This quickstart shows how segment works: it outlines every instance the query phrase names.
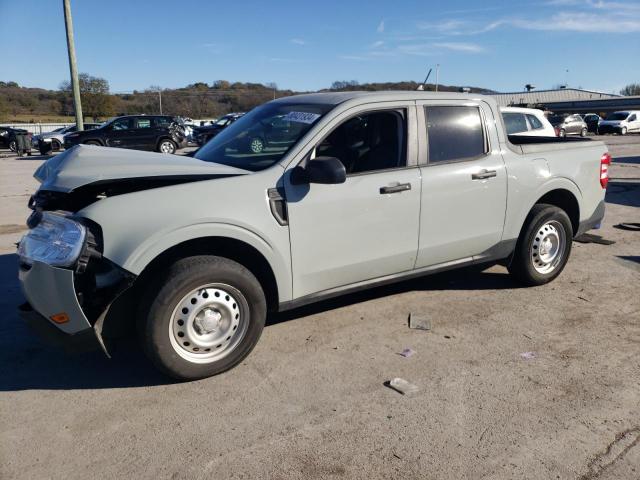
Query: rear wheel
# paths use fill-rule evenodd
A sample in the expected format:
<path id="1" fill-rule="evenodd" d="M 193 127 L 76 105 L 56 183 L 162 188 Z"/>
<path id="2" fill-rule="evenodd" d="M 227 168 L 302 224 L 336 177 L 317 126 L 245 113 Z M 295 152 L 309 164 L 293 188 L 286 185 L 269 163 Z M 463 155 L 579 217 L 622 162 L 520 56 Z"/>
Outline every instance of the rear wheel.
<path id="1" fill-rule="evenodd" d="M 167 139 L 162 139 L 164 140 L 161 140 L 158 146 L 158 150 L 160 153 L 173 154 L 175 153 L 177 149 L 177 145 L 171 140 Z"/>
<path id="2" fill-rule="evenodd" d="M 580 133 L 581 138 L 582 137 L 586 137 L 587 133 L 587 128 L 583 128 Z"/>
<path id="3" fill-rule="evenodd" d="M 54 151 L 60 151 L 61 149 L 61 144 L 55 139 L 51 141 L 51 150 Z"/>
<path id="4" fill-rule="evenodd" d="M 530 212 L 517 243 L 512 260 L 508 268 L 510 273 L 518 280 L 525 285 L 540 285 L 550 282 L 558 276 L 565 266 L 571 251 L 573 233 L 570 219 L 564 211 L 552 205 L 544 204 L 537 204 Z"/>
<path id="5" fill-rule="evenodd" d="M 141 317 L 143 324 L 141 329 L 145 351 L 156 366 L 169 375 L 180 380 L 188 380 L 208 377 L 225 371 L 237 365 L 250 353 L 260 337 L 266 319 L 266 300 L 260 284 L 253 274 L 243 266 L 226 258 L 211 256 L 198 256 L 180 260 L 170 267 L 164 279 L 154 283 L 148 289 Z"/>

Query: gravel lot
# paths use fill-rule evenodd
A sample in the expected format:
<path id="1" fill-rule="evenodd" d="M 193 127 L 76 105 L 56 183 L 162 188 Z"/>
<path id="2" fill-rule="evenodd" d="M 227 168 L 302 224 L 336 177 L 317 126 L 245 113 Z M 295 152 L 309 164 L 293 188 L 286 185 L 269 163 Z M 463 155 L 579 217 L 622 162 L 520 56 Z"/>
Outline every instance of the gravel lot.
<path id="1" fill-rule="evenodd" d="M 19 159 L 0 153 L 0 478 L 300 478 L 421 478 L 640 479 L 640 233 L 612 228 L 619 222 L 640 222 L 640 136 L 604 137 L 614 157 L 605 224 L 598 234 L 617 242 L 612 246 L 576 243 L 565 272 L 552 284 L 535 288 L 518 288 L 501 267 L 451 272 L 350 296 L 271 317 L 257 348 L 243 364 L 222 376 L 178 385 L 157 374 L 135 347 L 134 339 L 119 346 L 110 361 L 97 352 L 69 356 L 40 342 L 19 320 L 14 310 L 20 302 L 13 243 L 23 234 L 27 199 L 36 186 L 31 174 L 42 161 L 41 157 Z M 382 384 L 393 377 L 402 377 L 421 387 L 414 396 L 402 396 Z M 432 332 L 407 329 L 409 312 L 422 312 L 432 319 Z M 397 354 L 408 346 L 418 353 L 406 359 Z M 522 352 L 535 352 L 535 359 L 522 359 Z"/>

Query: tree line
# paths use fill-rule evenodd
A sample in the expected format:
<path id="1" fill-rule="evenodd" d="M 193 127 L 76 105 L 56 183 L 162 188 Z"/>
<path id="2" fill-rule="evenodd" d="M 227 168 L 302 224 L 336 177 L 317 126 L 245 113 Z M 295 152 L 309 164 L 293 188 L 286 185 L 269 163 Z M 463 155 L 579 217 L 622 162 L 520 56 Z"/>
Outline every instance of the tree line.
<path id="1" fill-rule="evenodd" d="M 112 93 L 106 79 L 82 73 L 79 78 L 84 117 L 88 119 L 101 120 L 117 115 L 140 114 L 160 114 L 160 96 L 163 113 L 193 118 L 214 118 L 230 112 L 247 111 L 272 99 L 302 93 L 286 89 L 279 89 L 275 83 L 264 84 L 247 82 L 232 82 L 225 80 L 216 80 L 211 83 L 197 82 L 181 88 L 168 89 L 152 86 L 147 89 L 125 93 Z M 17 116 L 31 115 L 35 117 L 48 115 L 73 116 L 74 110 L 70 81 L 63 81 L 57 90 L 21 87 L 15 82 L 0 81 L 0 121 L 9 121 Z M 360 83 L 355 80 L 334 81 L 329 88 L 321 91 L 341 91 L 416 90 L 420 83 L 411 81 L 393 82 Z M 640 95 L 640 84 L 630 84 L 621 90 L 621 95 Z M 460 86 L 438 85 L 438 91 L 459 91 Z M 470 86 L 471 93 L 494 93 L 490 90 Z M 425 84 L 424 91 L 435 91 L 435 84 Z"/>

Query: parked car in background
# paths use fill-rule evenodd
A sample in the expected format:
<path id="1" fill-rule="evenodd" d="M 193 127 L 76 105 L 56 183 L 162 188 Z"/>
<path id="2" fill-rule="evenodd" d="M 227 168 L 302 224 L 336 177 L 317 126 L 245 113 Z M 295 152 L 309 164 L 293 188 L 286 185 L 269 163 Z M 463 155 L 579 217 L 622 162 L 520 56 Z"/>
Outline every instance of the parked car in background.
<path id="1" fill-rule="evenodd" d="M 365 288 L 469 265 L 502 263 L 517 281 L 529 286 L 546 284 L 559 276 L 570 257 L 573 238 L 602 224 L 610 158 L 603 141 L 570 142 L 562 138 L 507 136 L 496 101 L 490 97 L 446 92 L 395 91 L 323 93 L 285 97 L 259 106 L 216 136 L 191 158 L 83 146 L 61 153 L 40 166 L 34 175 L 41 185 L 30 201 L 29 232 L 19 241 L 19 278 L 26 301 L 19 312 L 28 322 L 55 330 L 70 341 L 88 340 L 108 351 L 109 337 L 119 330 L 131 337 L 139 331 L 143 349 L 160 370 L 180 380 L 197 379 L 223 372 L 244 361 L 260 338 L 268 311 L 282 311 Z M 277 144 L 259 153 L 239 153 L 232 146 L 249 132 L 269 134 L 275 122 L 299 123 L 299 128 L 284 130 Z"/>
<path id="2" fill-rule="evenodd" d="M 17 129 L 10 127 L 4 126 L 0 126 L 0 147 L 4 148 L 8 148 L 12 151 L 16 152 L 16 142 L 15 135 L 19 133 L 24 134 L 28 134 L 29 132 L 23 129 Z"/>
<path id="3" fill-rule="evenodd" d="M 635 133 L 640 132 L 640 111 L 619 111 L 608 115 L 605 119 L 600 122 L 599 130 L 601 134 L 612 133 L 616 133 L 621 135 L 625 135 L 628 133 Z"/>
<path id="4" fill-rule="evenodd" d="M 602 119 L 598 114 L 592 113 L 588 113 L 583 117 L 584 121 L 587 125 L 588 132 L 594 133 L 598 134 L 598 126 Z"/>
<path id="5" fill-rule="evenodd" d="M 179 118 L 170 116 L 152 115 L 137 115 L 133 116 L 124 116 L 115 118 L 96 129 L 79 132 L 71 133 L 64 136 L 64 144 L 65 150 L 77 144 L 95 145 L 142 150 L 149 150 L 164 153 L 175 153 L 177 149 L 186 146 L 186 137 L 184 128 Z"/>
<path id="6" fill-rule="evenodd" d="M 244 115 L 244 113 L 230 113 L 211 123 L 212 124 L 199 127 L 194 127 L 193 132 L 193 137 L 197 144 L 201 146 L 207 143 L 211 139 L 213 138 L 225 128 L 233 123 Z"/>
<path id="7" fill-rule="evenodd" d="M 560 114 L 562 115 L 552 115 L 548 116 L 548 120 L 555 128 L 558 137 L 564 137 L 568 135 L 578 135 L 585 137 L 588 131 L 587 125 L 579 114 L 568 115 Z"/>
<path id="8" fill-rule="evenodd" d="M 505 126 L 508 135 L 539 136 L 553 137 L 557 136 L 554 128 L 549 122 L 544 114 L 541 110 L 515 107 L 501 107 L 501 111 Z"/>
<path id="9" fill-rule="evenodd" d="M 49 132 L 33 136 L 32 141 L 33 147 L 40 149 L 42 154 L 42 150 L 53 151 L 60 151 L 64 146 L 64 136 L 69 133 L 73 133 L 77 131 L 77 126 L 75 125 L 66 127 L 62 127 Z M 97 128 L 102 124 L 98 123 L 84 123 L 84 130 L 91 130 Z M 47 144 L 46 147 L 40 144 L 41 142 Z"/>

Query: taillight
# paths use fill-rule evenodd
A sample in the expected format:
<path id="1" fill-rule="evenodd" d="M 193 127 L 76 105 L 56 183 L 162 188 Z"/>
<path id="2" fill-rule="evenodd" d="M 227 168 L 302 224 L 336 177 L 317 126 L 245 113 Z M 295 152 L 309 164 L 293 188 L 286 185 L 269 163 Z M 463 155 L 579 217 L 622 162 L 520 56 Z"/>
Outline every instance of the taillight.
<path id="1" fill-rule="evenodd" d="M 611 163 L 611 156 L 608 152 L 602 155 L 600 162 L 600 182 L 602 189 L 606 189 L 609 179 L 609 167 Z"/>
<path id="2" fill-rule="evenodd" d="M 558 137 L 559 137 L 559 129 L 558 127 L 554 127 L 555 136 Z"/>

